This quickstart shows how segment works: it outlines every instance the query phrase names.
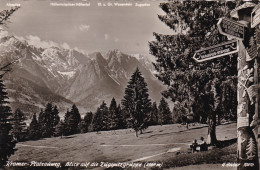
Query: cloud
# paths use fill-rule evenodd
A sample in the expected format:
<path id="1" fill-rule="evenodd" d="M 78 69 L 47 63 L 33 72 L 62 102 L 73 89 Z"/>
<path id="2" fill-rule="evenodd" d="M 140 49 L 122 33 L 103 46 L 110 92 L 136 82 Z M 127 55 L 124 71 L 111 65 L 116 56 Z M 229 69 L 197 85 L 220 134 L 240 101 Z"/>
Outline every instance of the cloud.
<path id="1" fill-rule="evenodd" d="M 19 37 L 15 36 L 20 40 L 24 40 L 28 42 L 28 44 L 32 45 L 38 48 L 45 48 L 56 47 L 66 49 L 70 49 L 70 48 L 69 44 L 65 43 L 65 42 L 61 44 L 51 41 L 45 41 L 40 39 L 40 37 L 32 35 L 30 35 L 23 38 L 24 37 Z"/>
<path id="2" fill-rule="evenodd" d="M 25 41 L 30 45 L 32 45 L 38 48 L 45 48 L 56 47 L 64 49 L 72 49 L 69 44 L 64 42 L 65 43 L 58 43 L 51 41 L 44 41 L 40 39 L 40 37 L 32 35 L 29 35 L 25 37 L 21 36 L 19 36 L 15 35 L 16 38 L 21 41 Z M 0 37 L 4 37 L 9 35 L 9 33 L 8 32 L 4 30 L 0 27 Z M 88 53 L 84 50 L 77 48 L 79 47 L 74 47 L 73 49 L 84 54 L 86 54 Z"/>
<path id="3" fill-rule="evenodd" d="M 65 49 L 70 49 L 70 47 L 67 43 L 63 43 L 62 45 L 61 43 L 61 47 Z"/>
<path id="4" fill-rule="evenodd" d="M 9 35 L 7 31 L 3 30 L 0 26 L 0 37 L 4 37 Z"/>
<path id="5" fill-rule="evenodd" d="M 90 29 L 90 25 L 85 25 L 83 24 L 79 26 L 79 30 L 83 32 L 85 31 L 85 32 L 89 30 Z"/>
<path id="6" fill-rule="evenodd" d="M 109 39 L 109 35 L 108 34 L 104 34 L 105 40 L 108 40 Z"/>
<path id="7" fill-rule="evenodd" d="M 38 48 L 49 48 L 54 46 L 55 47 L 60 47 L 59 44 L 52 41 L 42 41 L 38 36 L 28 35 L 30 36 L 26 36 L 26 38 L 25 38 L 27 42 L 31 45 L 33 45 Z"/>
<path id="8" fill-rule="evenodd" d="M 76 47 L 73 49 L 81 53 L 86 54 L 88 53 L 84 50 L 80 49 L 77 47 Z"/>
<path id="9" fill-rule="evenodd" d="M 116 43 L 120 40 L 119 39 L 115 37 L 114 39 L 114 43 L 115 41 Z"/>

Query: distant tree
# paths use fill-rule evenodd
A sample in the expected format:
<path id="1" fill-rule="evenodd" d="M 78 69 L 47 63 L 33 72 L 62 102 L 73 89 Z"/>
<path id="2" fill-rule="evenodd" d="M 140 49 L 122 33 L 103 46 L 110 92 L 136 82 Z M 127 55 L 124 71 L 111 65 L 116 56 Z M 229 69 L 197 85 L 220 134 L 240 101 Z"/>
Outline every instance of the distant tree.
<path id="1" fill-rule="evenodd" d="M 44 111 L 42 109 L 39 115 L 39 120 L 38 120 L 40 125 L 41 135 L 43 137 L 49 137 L 54 136 L 55 130 L 56 125 L 58 124 L 60 120 L 59 113 L 57 106 L 55 106 L 53 107 L 51 103 L 48 103 L 45 108 Z"/>
<path id="2" fill-rule="evenodd" d="M 59 111 L 56 105 L 55 105 L 52 112 L 51 117 L 51 121 L 52 133 L 54 134 L 56 126 L 57 126 L 60 120 L 59 113 Z"/>
<path id="3" fill-rule="evenodd" d="M 118 112 L 118 121 L 119 119 L 118 125 L 118 129 L 123 129 L 127 128 L 127 123 L 126 118 L 120 104 L 119 103 L 117 108 Z"/>
<path id="4" fill-rule="evenodd" d="M 87 131 L 86 124 L 84 120 L 81 120 L 78 125 L 79 132 L 82 133 L 86 133 Z"/>
<path id="5" fill-rule="evenodd" d="M 156 102 L 153 102 L 152 107 L 151 113 L 150 116 L 149 125 L 157 125 L 158 123 L 158 113 L 159 113 Z"/>
<path id="6" fill-rule="evenodd" d="M 18 109 L 14 112 L 13 119 L 13 125 L 12 134 L 17 141 L 21 141 L 25 139 L 27 134 L 26 135 L 27 131 L 27 127 L 25 121 L 26 119 L 24 113 L 19 109 Z"/>
<path id="7" fill-rule="evenodd" d="M 43 136 L 44 126 L 45 128 L 44 124 L 46 117 L 45 119 L 45 114 L 43 110 L 44 109 L 41 109 L 38 117 L 38 121 L 40 134 L 40 137 L 45 137 Z"/>
<path id="8" fill-rule="evenodd" d="M 164 98 L 162 97 L 160 101 L 160 103 L 158 107 L 159 112 L 161 116 L 161 124 L 169 124 L 173 123 L 172 120 L 171 112 L 168 104 Z"/>
<path id="9" fill-rule="evenodd" d="M 89 130 L 89 128 L 92 122 L 93 117 L 93 113 L 91 112 L 87 112 L 86 114 L 79 124 L 79 128 L 81 133 L 87 133 Z"/>
<path id="10" fill-rule="evenodd" d="M 92 124 L 93 117 L 93 113 L 91 112 L 87 112 L 85 116 L 84 115 L 84 119 L 86 126 L 86 132 L 88 132 L 91 124 Z"/>
<path id="11" fill-rule="evenodd" d="M 127 128 L 133 128 L 131 120 L 132 120 L 130 114 L 126 109 L 126 108 L 123 107 L 121 110 L 121 114 L 123 117 L 124 125 L 122 121 L 122 127 L 125 127 L 122 129 Z"/>
<path id="12" fill-rule="evenodd" d="M 67 111 L 66 115 L 65 113 L 65 118 L 64 122 L 66 127 L 66 135 L 70 135 L 75 134 L 79 132 L 78 126 L 81 120 L 81 117 L 78 109 L 74 103 L 71 110 L 72 111 Z"/>
<path id="13" fill-rule="evenodd" d="M 97 132 L 102 130 L 102 128 L 104 125 L 102 112 L 99 107 L 98 109 L 97 107 L 97 110 L 95 114 L 94 113 L 93 124 L 93 130 Z"/>
<path id="14" fill-rule="evenodd" d="M 60 136 L 62 138 L 65 133 L 65 124 L 63 120 L 60 120 L 55 129 L 55 136 Z"/>
<path id="15" fill-rule="evenodd" d="M 51 103 L 48 103 L 46 106 L 44 112 L 42 109 L 39 115 L 39 121 L 41 133 L 42 134 L 41 136 L 45 138 L 46 137 L 50 137 L 52 136 L 54 131 L 53 132 L 52 123 L 52 119 L 53 107 Z"/>
<path id="16" fill-rule="evenodd" d="M 108 109 L 105 102 L 103 101 L 101 105 L 98 108 L 94 116 L 93 121 L 93 130 L 97 132 L 100 131 L 108 130 Z"/>
<path id="17" fill-rule="evenodd" d="M 36 140 L 40 138 L 41 136 L 40 130 L 40 126 L 37 120 L 36 113 L 34 113 L 33 117 L 29 126 L 28 131 L 29 139 L 32 140 Z"/>
<path id="18" fill-rule="evenodd" d="M 148 126 L 149 120 L 149 116 L 151 109 L 151 101 L 149 98 L 148 90 L 147 85 L 139 69 L 137 68 L 135 72 L 132 75 L 130 81 L 129 81 L 127 86 L 125 89 L 125 95 L 123 101 L 122 99 L 122 104 L 126 112 L 126 113 L 130 115 L 130 121 L 132 125 L 132 128 L 135 130 L 137 138 L 138 136 L 138 132 L 139 130 L 142 134 L 142 130 L 146 129 Z"/>
<path id="19" fill-rule="evenodd" d="M 112 97 L 111 103 L 109 107 L 109 118 L 110 120 L 109 125 L 109 129 L 112 130 L 118 129 L 119 125 L 119 114 L 117 104 L 115 99 L 113 98 Z"/>
<path id="20" fill-rule="evenodd" d="M 173 119 L 173 123 L 183 123 L 183 125 L 186 121 L 185 119 L 184 121 L 184 116 L 185 118 L 188 113 L 189 113 L 187 108 L 185 108 L 184 103 L 182 103 L 178 101 L 174 102 L 174 105 L 172 115 Z"/>

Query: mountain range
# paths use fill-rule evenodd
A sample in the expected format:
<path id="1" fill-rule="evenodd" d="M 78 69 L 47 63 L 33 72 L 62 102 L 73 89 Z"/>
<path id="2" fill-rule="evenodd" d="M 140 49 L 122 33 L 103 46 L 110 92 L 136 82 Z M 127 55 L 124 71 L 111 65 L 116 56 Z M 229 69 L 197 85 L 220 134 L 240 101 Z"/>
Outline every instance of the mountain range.
<path id="1" fill-rule="evenodd" d="M 28 115 L 32 115 L 35 111 L 37 113 L 49 102 L 57 106 L 62 114 L 68 109 L 70 109 L 74 102 L 77 106 L 82 114 L 88 111 L 95 111 L 100 104 L 104 101 L 109 105 L 113 97 L 120 103 L 124 95 L 124 90 L 132 74 L 138 67 L 141 71 L 148 85 L 150 97 L 153 101 L 158 101 L 161 97 L 161 91 L 165 88 L 160 81 L 155 78 L 153 74 L 155 70 L 152 65 L 152 57 L 148 55 L 134 54 L 132 55 L 126 54 L 118 50 L 112 50 L 103 55 L 99 52 L 88 54 L 84 54 L 73 49 L 64 49 L 56 47 L 44 48 L 37 48 L 24 40 L 20 40 L 14 36 L 7 35 L 0 38 L 0 61 L 2 66 L 10 62 L 15 61 L 11 66 L 11 70 L 4 75 L 4 78 L 12 110 L 19 108 Z"/>

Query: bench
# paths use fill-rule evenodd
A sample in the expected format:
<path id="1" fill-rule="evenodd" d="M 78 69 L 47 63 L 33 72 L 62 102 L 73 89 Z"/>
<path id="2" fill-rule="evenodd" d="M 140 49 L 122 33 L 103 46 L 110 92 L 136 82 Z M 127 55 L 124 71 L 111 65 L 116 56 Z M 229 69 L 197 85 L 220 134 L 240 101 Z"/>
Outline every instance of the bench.
<path id="1" fill-rule="evenodd" d="M 200 144 L 194 143 L 190 145 L 190 148 L 192 153 L 196 152 L 207 151 L 208 149 L 208 147 L 206 143 Z"/>

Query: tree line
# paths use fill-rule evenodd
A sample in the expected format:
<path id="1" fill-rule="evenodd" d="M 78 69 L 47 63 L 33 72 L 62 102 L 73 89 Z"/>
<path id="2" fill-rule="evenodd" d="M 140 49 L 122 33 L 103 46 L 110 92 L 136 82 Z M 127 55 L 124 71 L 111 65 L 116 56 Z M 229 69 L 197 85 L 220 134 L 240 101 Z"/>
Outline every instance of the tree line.
<path id="1" fill-rule="evenodd" d="M 25 121 L 26 121 L 24 113 L 18 108 L 13 114 L 13 123 L 11 133 L 16 141 L 32 140 L 36 140 L 41 138 L 45 138 L 61 136 L 66 136 L 81 133 L 106 131 L 130 128 L 134 129 L 138 138 L 138 131 L 141 135 L 145 129 L 153 125 L 161 125 L 177 123 L 187 123 L 187 115 L 191 115 L 193 117 L 189 110 L 188 103 L 175 102 L 175 104 L 172 111 L 171 111 L 168 103 L 164 97 L 160 98 L 158 107 L 156 102 L 151 103 L 149 96 L 147 85 L 141 71 L 137 68 L 135 72 L 132 75 L 125 90 L 125 95 L 120 104 L 117 104 L 115 98 L 112 98 L 109 107 L 104 100 L 94 113 L 88 112 L 82 117 L 75 103 L 65 114 L 63 119 L 60 119 L 58 107 L 49 103 L 42 109 L 38 115 L 34 113 L 31 121 L 28 127 L 26 125 Z M 197 122 L 206 123 L 202 119 Z"/>
<path id="2" fill-rule="evenodd" d="M 162 97 L 157 108 L 157 102 L 151 103 L 145 81 L 138 68 L 137 68 L 129 82 L 129 84 L 125 90 L 125 95 L 122 101 L 122 106 L 116 102 L 115 98 L 112 98 L 109 106 L 103 101 L 97 109 L 95 113 L 88 112 L 82 117 L 76 105 L 72 105 L 71 109 L 66 112 L 63 119 L 60 118 L 57 106 L 50 103 L 48 103 L 43 110 L 42 108 L 38 116 L 35 112 L 28 127 L 26 125 L 26 121 L 24 113 L 18 108 L 13 114 L 13 124 L 12 133 L 16 141 L 35 140 L 42 138 L 73 135 L 79 133 L 85 133 L 94 131 L 96 132 L 121 129 L 132 128 L 136 131 L 136 136 L 149 126 L 154 125 L 161 125 L 181 122 L 181 114 L 175 114 L 169 110 L 170 108 L 166 100 Z"/>

